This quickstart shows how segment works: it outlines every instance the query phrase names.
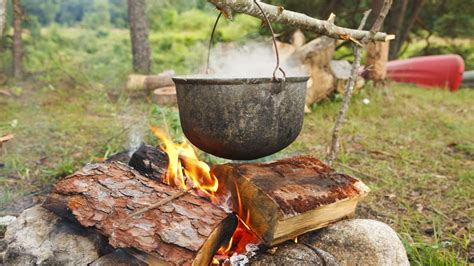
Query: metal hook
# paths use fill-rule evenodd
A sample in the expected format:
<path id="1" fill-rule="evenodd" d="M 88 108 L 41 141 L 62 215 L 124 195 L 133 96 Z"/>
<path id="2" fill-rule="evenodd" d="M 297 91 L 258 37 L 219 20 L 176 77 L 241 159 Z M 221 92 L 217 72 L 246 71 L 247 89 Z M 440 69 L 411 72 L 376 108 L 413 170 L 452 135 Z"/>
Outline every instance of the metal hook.
<path id="1" fill-rule="evenodd" d="M 208 74 L 209 73 L 210 57 L 210 53 L 212 45 L 212 43 L 214 35 L 216 28 L 221 16 L 222 16 L 222 12 L 220 12 L 217 18 L 213 27 L 209 42 L 208 51 L 207 61 L 206 72 L 204 73 Z"/>
<path id="2" fill-rule="evenodd" d="M 278 48 L 277 46 L 275 34 L 268 18 L 264 11 L 260 5 L 257 1 L 258 0 L 254 0 L 254 2 L 260 10 L 265 19 L 267 24 L 269 27 L 271 32 L 275 50 L 276 58 L 276 62 L 277 60 L 276 66 L 273 72 L 273 80 L 275 81 L 277 80 L 276 75 L 276 73 L 279 69 L 283 76 L 283 81 L 287 80 L 286 79 L 286 74 L 280 66 L 280 61 Z"/>

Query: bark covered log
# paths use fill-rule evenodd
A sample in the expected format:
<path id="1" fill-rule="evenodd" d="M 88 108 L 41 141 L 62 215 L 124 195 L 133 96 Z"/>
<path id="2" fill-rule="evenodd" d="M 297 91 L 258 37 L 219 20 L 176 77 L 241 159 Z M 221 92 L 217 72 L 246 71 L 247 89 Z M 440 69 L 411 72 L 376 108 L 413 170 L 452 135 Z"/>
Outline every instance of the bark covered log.
<path id="1" fill-rule="evenodd" d="M 317 159 L 305 156 L 285 159 L 269 163 L 228 164 L 212 166 L 211 172 L 219 178 L 220 189 L 230 191 L 234 210 L 242 220 L 247 221 L 249 225 L 264 242 L 267 246 L 272 246 L 294 238 L 306 232 L 318 229 L 352 214 L 359 199 L 368 192 L 368 188 L 360 181 L 347 175 L 337 173 Z"/>
<path id="2" fill-rule="evenodd" d="M 275 22 L 284 24 L 311 31 L 337 39 L 343 39 L 349 36 L 357 40 L 361 40 L 370 36 L 369 31 L 350 29 L 337 26 L 330 21 L 312 18 L 304 14 L 286 10 L 282 7 L 270 5 L 271 4 L 260 3 L 260 4 L 271 22 Z M 207 0 L 226 13 L 230 13 L 229 9 L 239 13 L 244 13 L 264 20 L 264 18 L 258 7 L 254 4 L 253 0 Z M 394 36 L 381 32 L 379 32 L 369 38 L 377 41 L 386 41 L 394 38 Z"/>
<path id="3" fill-rule="evenodd" d="M 235 215 L 226 213 L 206 200 L 190 192 L 162 206 L 133 217 L 127 217 L 132 213 L 180 191 L 178 189 L 146 178 L 122 163 L 106 163 L 100 164 L 88 165 L 78 172 L 57 183 L 45 202 L 43 206 L 60 216 L 78 222 L 84 226 L 93 228 L 109 238 L 109 243 L 115 248 L 134 248 L 152 255 L 164 262 L 176 265 L 208 265 L 217 249 L 229 239 L 235 229 L 237 223 Z"/>
<path id="4" fill-rule="evenodd" d="M 146 74 L 150 73 L 151 67 L 151 52 L 149 44 L 148 35 L 148 24 L 146 14 L 146 0 L 128 0 L 128 11 L 130 31 L 131 41 L 132 45 L 133 65 L 135 72 Z"/>

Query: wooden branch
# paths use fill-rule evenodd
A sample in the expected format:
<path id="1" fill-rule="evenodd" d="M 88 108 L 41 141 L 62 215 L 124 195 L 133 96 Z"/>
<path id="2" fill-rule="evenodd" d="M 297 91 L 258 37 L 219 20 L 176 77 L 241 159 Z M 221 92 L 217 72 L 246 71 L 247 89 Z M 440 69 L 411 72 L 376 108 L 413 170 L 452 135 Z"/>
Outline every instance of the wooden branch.
<path id="1" fill-rule="evenodd" d="M 219 177 L 222 190 L 230 191 L 233 209 L 252 229 L 264 242 L 268 246 L 272 246 L 294 238 L 302 234 L 322 227 L 351 215 L 354 213 L 358 200 L 369 192 L 368 188 L 360 181 L 347 175 L 337 173 L 332 169 L 318 160 L 307 156 L 290 158 L 268 163 L 225 164 L 213 166 L 211 170 L 214 175 Z"/>
<path id="2" fill-rule="evenodd" d="M 345 39 L 349 37 L 360 41 L 365 38 L 369 38 L 370 40 L 383 41 L 394 39 L 395 35 L 390 35 L 382 32 L 378 32 L 372 36 L 369 31 L 357 30 L 336 26 L 332 21 L 315 19 L 301 13 L 285 10 L 281 7 L 263 3 L 260 4 L 271 22 L 280 23 L 311 31 L 337 39 Z M 263 20 L 264 18 L 258 8 L 253 2 L 253 0 L 207 0 L 221 10 L 228 10 L 229 8 L 238 13 L 244 13 L 251 16 L 257 17 Z"/>
<path id="3" fill-rule="evenodd" d="M 358 70 L 360 66 L 361 54 L 361 48 L 357 44 L 353 44 L 354 60 L 351 70 L 351 75 L 345 89 L 343 100 L 340 108 L 339 113 L 332 131 L 332 138 L 327 160 L 328 164 L 331 165 L 336 158 L 339 147 L 339 135 L 340 127 L 344 120 L 349 104 L 354 87 L 358 74 Z M 359 28 L 363 28 L 371 10 L 365 12 Z"/>
<path id="4" fill-rule="evenodd" d="M 366 39 L 365 42 L 367 42 L 374 39 L 374 37 L 378 31 L 382 28 L 383 23 L 389 11 L 392 4 L 392 0 L 385 0 L 383 4 L 383 6 L 378 15 L 375 22 L 374 23 L 369 32 L 369 34 Z M 367 17 L 365 15 L 364 18 L 366 18 L 361 21 L 362 29 L 364 25 L 365 25 Z M 384 40 L 387 41 L 389 40 Z"/>
<path id="5" fill-rule="evenodd" d="M 157 257 L 162 261 L 172 265 L 209 265 L 215 252 L 230 239 L 237 225 L 237 218 L 232 214 L 228 214 L 207 200 L 190 192 L 171 200 L 170 196 L 181 193 L 179 189 L 144 177 L 125 164 L 115 162 L 89 165 L 81 170 L 57 183 L 43 205 L 45 207 L 63 218 L 78 222 L 85 227 L 89 227 L 108 237 L 110 245 L 117 248 L 133 248 Z M 166 199 L 167 204 L 129 218 L 130 213 Z"/>
<path id="6" fill-rule="evenodd" d="M 345 90 L 343 101 L 340 108 L 339 113 L 332 131 L 332 138 L 328 154 L 327 159 L 328 164 L 331 165 L 336 158 L 339 147 L 339 135 L 340 127 L 344 120 L 347 111 L 354 87 L 356 81 L 358 76 L 358 70 L 360 66 L 361 54 L 361 48 L 357 45 L 353 44 L 354 60 L 351 71 L 351 76 Z M 390 9 L 393 0 L 384 0 L 384 3 L 379 14 L 370 31 L 370 35 L 363 39 L 362 42 L 366 44 L 373 39 L 374 33 L 380 29 L 387 14 Z M 371 11 L 369 10 L 365 12 L 360 24 L 359 29 L 363 28 L 366 22 L 367 18 Z"/>

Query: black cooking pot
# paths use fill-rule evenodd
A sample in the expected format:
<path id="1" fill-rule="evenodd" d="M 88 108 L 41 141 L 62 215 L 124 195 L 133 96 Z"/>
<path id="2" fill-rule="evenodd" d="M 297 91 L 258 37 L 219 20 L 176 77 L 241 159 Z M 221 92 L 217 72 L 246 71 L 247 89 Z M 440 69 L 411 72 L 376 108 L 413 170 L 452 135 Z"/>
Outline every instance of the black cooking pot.
<path id="1" fill-rule="evenodd" d="M 201 150 L 220 157 L 238 160 L 248 160 L 260 158 L 274 153 L 281 150 L 294 141 L 301 131 L 303 121 L 307 76 L 287 77 L 285 81 L 276 81 L 272 78 L 214 78 L 203 76 L 173 77 L 176 86 L 179 111 L 182 129 L 188 140 Z"/>
<path id="2" fill-rule="evenodd" d="M 182 129 L 187 138 L 197 147 L 206 152 L 223 158 L 239 160 L 248 160 L 260 158 L 282 150 L 295 140 L 301 130 L 303 122 L 307 76 L 300 76 L 286 77 L 285 73 L 279 66 L 279 57 L 275 36 L 267 17 L 256 0 L 254 1 L 267 21 L 272 34 L 276 57 L 276 66 L 273 72 L 273 77 L 249 78 L 231 78 L 213 77 L 209 75 L 201 76 L 178 77 L 172 78 L 176 86 L 179 111 Z M 209 44 L 209 53 L 211 49 L 212 39 L 221 14 L 220 13 L 214 25 Z M 283 78 L 276 78 L 276 73 L 279 69 L 283 75 Z M 208 52 L 208 68 L 209 66 L 209 54 Z"/>

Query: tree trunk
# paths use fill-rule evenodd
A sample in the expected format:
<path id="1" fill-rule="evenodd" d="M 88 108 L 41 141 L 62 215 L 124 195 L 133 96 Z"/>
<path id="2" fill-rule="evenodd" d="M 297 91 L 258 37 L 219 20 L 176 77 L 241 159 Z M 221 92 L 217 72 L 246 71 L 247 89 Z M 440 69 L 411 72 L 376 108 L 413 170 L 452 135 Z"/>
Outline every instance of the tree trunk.
<path id="1" fill-rule="evenodd" d="M 151 55 L 148 38 L 148 24 L 146 16 L 146 0 L 128 0 L 128 12 L 129 18 L 130 32 L 132 47 L 133 63 L 134 71 L 145 74 L 149 74 L 151 69 Z"/>
<path id="2" fill-rule="evenodd" d="M 6 4 L 7 0 L 0 0 L 0 38 L 3 34 L 3 32 L 6 21 Z"/>
<path id="3" fill-rule="evenodd" d="M 22 46 L 22 23 L 23 11 L 21 5 L 21 0 L 12 0 L 13 14 L 13 27 L 14 31 L 13 38 L 12 54 L 13 72 L 13 76 L 17 78 L 21 77 L 23 68 L 22 65 L 22 59 L 23 55 Z"/>
<path id="4" fill-rule="evenodd" d="M 396 58 L 396 54 L 395 51 L 398 46 L 400 40 L 399 36 L 402 29 L 406 14 L 408 4 L 408 0 L 402 0 L 394 2 L 393 8 L 388 17 L 389 22 L 387 31 L 397 36 L 398 37 L 390 42 L 390 54 L 394 53 L 390 57 Z"/>
<path id="5" fill-rule="evenodd" d="M 394 45 L 390 47 L 389 59 L 392 60 L 396 59 L 401 48 L 404 43 L 408 37 L 408 35 L 415 22 L 418 15 L 421 10 L 423 5 L 425 2 L 425 0 L 415 0 L 410 8 L 412 11 L 409 17 L 404 20 L 406 21 L 403 25 L 398 35 L 397 36 L 396 41 Z"/>

